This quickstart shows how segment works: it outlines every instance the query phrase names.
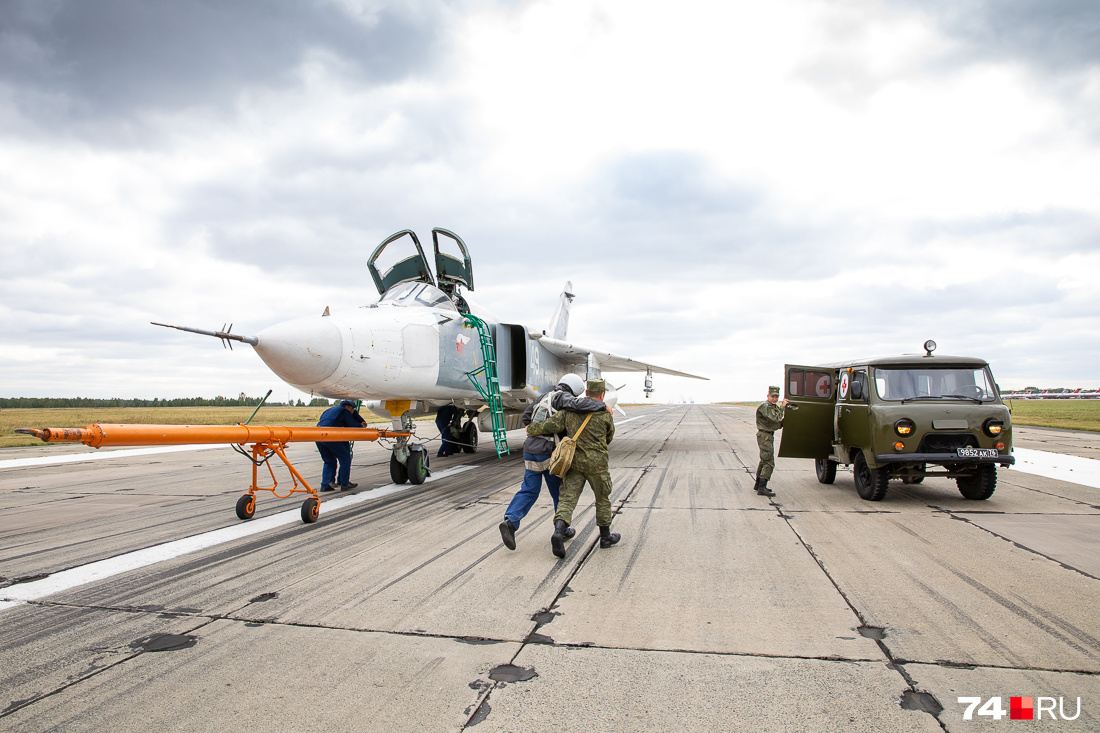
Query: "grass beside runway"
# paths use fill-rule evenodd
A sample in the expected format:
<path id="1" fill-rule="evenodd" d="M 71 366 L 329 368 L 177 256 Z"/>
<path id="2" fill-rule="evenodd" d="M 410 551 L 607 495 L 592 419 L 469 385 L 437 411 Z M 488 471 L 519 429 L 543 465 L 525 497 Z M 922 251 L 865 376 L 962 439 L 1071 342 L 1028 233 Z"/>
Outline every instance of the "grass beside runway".
<path id="1" fill-rule="evenodd" d="M 1013 424 L 1020 425 L 1100 432 L 1100 400 L 1084 399 L 1033 399 L 1031 400 L 1010 400 L 1006 402 L 1011 411 Z"/>
<path id="2" fill-rule="evenodd" d="M 0 448 L 43 445 L 36 437 L 13 433 L 15 428 L 79 427 L 95 423 L 122 424 L 236 425 L 246 420 L 255 408 L 251 406 L 238 407 L 138 407 L 108 408 L 48 408 L 0 409 Z M 315 426 L 325 408 L 316 407 L 263 406 L 251 422 L 255 425 Z M 370 423 L 381 420 L 365 409 L 363 417 Z"/>

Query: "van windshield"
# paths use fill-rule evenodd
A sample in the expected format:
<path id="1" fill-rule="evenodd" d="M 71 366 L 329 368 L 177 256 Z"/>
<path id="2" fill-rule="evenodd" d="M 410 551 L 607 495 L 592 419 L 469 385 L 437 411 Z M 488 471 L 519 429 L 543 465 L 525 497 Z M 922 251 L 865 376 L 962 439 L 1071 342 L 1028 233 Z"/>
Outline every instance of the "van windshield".
<path id="1" fill-rule="evenodd" d="M 874 381 L 879 398 L 888 401 L 904 401 L 920 399 L 936 399 L 951 400 L 968 399 L 982 402 L 996 400 L 996 394 L 991 376 L 987 367 L 947 367 L 927 368 L 879 367 L 874 369 Z"/>

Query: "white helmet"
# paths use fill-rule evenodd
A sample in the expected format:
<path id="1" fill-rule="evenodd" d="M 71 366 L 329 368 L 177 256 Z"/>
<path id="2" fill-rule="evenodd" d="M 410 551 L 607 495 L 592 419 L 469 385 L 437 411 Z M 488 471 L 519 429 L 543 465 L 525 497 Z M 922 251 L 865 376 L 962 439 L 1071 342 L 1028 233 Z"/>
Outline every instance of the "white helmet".
<path id="1" fill-rule="evenodd" d="M 580 396 L 585 390 L 585 382 L 577 373 L 567 373 L 559 380 L 559 384 L 564 384 L 574 396 Z"/>

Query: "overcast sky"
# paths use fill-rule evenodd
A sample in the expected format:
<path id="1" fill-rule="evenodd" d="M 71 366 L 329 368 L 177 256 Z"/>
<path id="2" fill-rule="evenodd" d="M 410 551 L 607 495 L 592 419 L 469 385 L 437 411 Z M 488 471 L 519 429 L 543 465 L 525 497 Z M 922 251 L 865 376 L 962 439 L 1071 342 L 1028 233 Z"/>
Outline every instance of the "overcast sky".
<path id="1" fill-rule="evenodd" d="M 711 378 L 707 383 L 656 376 L 656 400 L 754 399 L 782 380 L 782 365 L 914 351 L 932 337 L 944 353 L 986 357 L 1002 386 L 1100 387 L 1100 9 L 1095 0 L 996 0 L 549 1 L 197 0 L 0 0 L 0 396 L 165 397 L 274 392 L 273 399 L 301 396 L 272 375 L 247 345 L 226 352 L 216 340 L 153 327 L 154 320 L 251 334 L 290 317 L 359 307 L 378 298 L 365 266 L 369 253 L 389 233 L 412 227 L 426 242 L 434 225 L 457 231 L 472 249 L 478 300 L 510 321 L 545 327 L 566 279 L 576 286 L 570 340 Z M 640 376 L 621 375 L 626 400 L 641 400 Z"/>

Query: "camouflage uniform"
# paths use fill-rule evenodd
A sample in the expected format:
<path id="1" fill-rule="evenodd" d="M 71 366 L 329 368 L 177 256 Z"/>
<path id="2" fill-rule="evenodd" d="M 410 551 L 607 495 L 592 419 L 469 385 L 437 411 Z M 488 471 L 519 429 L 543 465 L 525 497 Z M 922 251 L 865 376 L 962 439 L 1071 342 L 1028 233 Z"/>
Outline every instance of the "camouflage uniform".
<path id="1" fill-rule="evenodd" d="M 565 477 L 559 496 L 558 508 L 554 518 L 569 524 L 586 481 L 592 488 L 595 497 L 597 526 L 609 527 L 612 520 L 610 497 L 612 486 L 608 463 L 608 445 L 613 439 L 615 428 L 611 414 L 605 410 L 591 413 L 591 418 L 578 439 L 573 462 Z M 529 425 L 527 429 L 528 435 L 540 435 L 558 433 L 564 430 L 571 436 L 575 436 L 588 415 L 562 410 L 547 420 Z"/>
<path id="2" fill-rule="evenodd" d="M 757 480 L 770 480 L 775 465 L 774 456 L 774 432 L 782 427 L 784 416 L 784 408 L 778 404 L 764 402 L 757 408 L 756 415 L 758 445 L 760 449 L 760 460 L 757 472 Z M 778 395 L 780 390 L 776 387 L 770 387 L 768 393 Z"/>

